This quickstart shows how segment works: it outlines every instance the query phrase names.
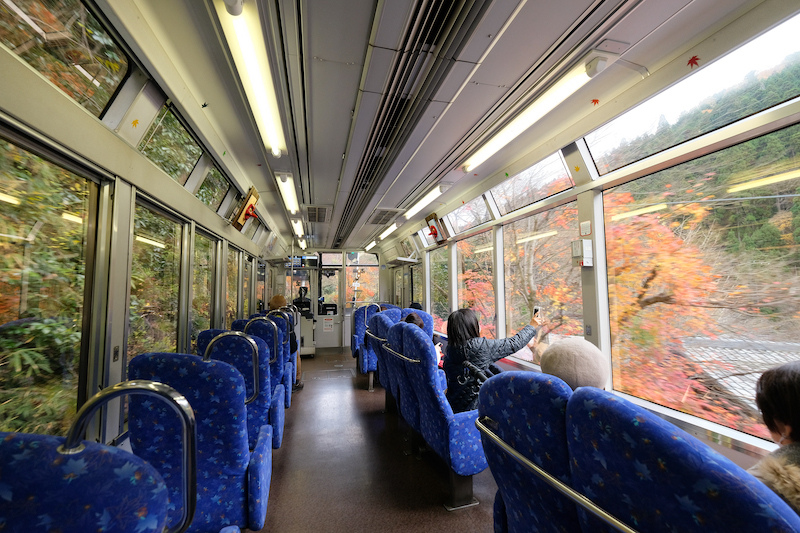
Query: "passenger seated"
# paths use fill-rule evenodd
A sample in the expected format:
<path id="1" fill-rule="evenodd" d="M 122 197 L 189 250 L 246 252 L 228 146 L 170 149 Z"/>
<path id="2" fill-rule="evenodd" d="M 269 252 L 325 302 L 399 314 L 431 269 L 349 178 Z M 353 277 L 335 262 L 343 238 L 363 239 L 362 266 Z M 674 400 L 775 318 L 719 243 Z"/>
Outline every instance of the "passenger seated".
<path id="1" fill-rule="evenodd" d="M 770 488 L 788 503 L 796 512 L 800 513 L 800 361 L 796 361 L 765 371 L 759 379 L 756 386 L 756 403 L 773 440 L 780 445 L 778 449 L 762 459 L 748 471 Z"/>
<path id="2" fill-rule="evenodd" d="M 608 385 L 609 371 L 606 359 L 598 348 L 593 344 L 580 337 L 571 337 L 562 339 L 551 345 L 543 352 L 540 365 L 543 373 L 555 376 L 563 380 L 574 390 L 579 387 L 588 386 L 603 389 Z"/>
<path id="3" fill-rule="evenodd" d="M 443 362 L 448 384 L 447 397 L 455 413 L 477 409 L 479 385 L 477 380 L 464 365 L 464 361 L 468 361 L 485 374 L 490 364 L 518 351 L 530 342 L 537 335 L 537 329 L 532 326 L 542 326 L 542 320 L 535 313 L 529 324 L 512 337 L 503 339 L 487 339 L 480 336 L 480 328 L 476 313 L 468 308 L 455 311 L 449 315 L 447 325 L 448 348 Z"/>
<path id="4" fill-rule="evenodd" d="M 423 320 L 415 313 L 410 313 L 405 317 L 404 321 L 408 323 L 414 324 L 424 330 L 425 326 Z M 442 365 L 442 358 L 441 343 L 438 335 L 434 334 L 432 340 L 434 344 L 436 350 L 437 358 L 437 364 L 441 369 Z"/>

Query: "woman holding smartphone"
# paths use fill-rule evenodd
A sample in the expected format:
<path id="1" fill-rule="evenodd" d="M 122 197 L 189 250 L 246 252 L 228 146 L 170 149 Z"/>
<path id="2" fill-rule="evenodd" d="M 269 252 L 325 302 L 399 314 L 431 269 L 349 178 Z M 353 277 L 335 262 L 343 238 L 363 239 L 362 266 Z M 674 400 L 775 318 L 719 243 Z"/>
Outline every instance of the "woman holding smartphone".
<path id="1" fill-rule="evenodd" d="M 447 397 L 454 412 L 468 411 L 477 408 L 479 384 L 476 379 L 464 365 L 465 360 L 471 363 L 486 374 L 490 364 L 520 350 L 536 336 L 538 327 L 542 325 L 538 308 L 535 308 L 533 317 L 529 324 L 512 337 L 501 339 L 487 339 L 480 336 L 480 328 L 477 316 L 473 310 L 467 308 L 454 311 L 448 318 L 447 329 L 448 341 L 447 352 L 444 358 L 444 368 L 448 384 Z"/>

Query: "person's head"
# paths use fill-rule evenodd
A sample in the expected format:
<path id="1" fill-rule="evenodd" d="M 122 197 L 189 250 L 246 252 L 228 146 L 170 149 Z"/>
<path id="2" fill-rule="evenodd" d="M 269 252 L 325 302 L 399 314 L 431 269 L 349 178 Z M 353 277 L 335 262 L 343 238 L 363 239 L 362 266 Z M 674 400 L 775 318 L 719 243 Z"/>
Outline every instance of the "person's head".
<path id="1" fill-rule="evenodd" d="M 424 329 L 424 323 L 422 319 L 415 313 L 410 313 L 405 317 L 404 321 L 408 323 L 414 324 L 423 329 Z"/>
<path id="2" fill-rule="evenodd" d="M 570 337 L 558 341 L 552 344 L 542 353 L 540 366 L 543 373 L 559 377 L 573 389 L 584 386 L 604 388 L 608 381 L 608 367 L 606 359 L 598 348 L 593 344 L 580 337 Z"/>
<path id="3" fill-rule="evenodd" d="M 268 303 L 270 310 L 276 310 L 286 306 L 287 302 L 284 296 L 279 294 L 277 294 L 272 297 Z"/>
<path id="4" fill-rule="evenodd" d="M 417 302 L 413 302 L 410 304 L 410 308 L 412 309 L 421 310 L 423 309 L 421 304 Z"/>
<path id="5" fill-rule="evenodd" d="M 781 445 L 793 442 L 800 442 L 800 361 L 794 361 L 765 371 L 758 380 L 756 387 L 756 403 L 762 414 L 765 424 L 772 434 L 773 439 Z"/>
<path id="6" fill-rule="evenodd" d="M 458 346 L 463 344 L 470 339 L 480 336 L 480 327 L 476 313 L 471 308 L 464 308 L 451 313 L 448 318 L 447 329 L 448 345 Z"/>

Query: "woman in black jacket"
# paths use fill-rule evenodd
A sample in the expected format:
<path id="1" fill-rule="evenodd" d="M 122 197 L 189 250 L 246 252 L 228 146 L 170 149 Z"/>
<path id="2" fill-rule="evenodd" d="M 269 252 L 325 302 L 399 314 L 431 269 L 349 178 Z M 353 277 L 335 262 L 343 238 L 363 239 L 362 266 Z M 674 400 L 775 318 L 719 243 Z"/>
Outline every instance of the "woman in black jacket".
<path id="1" fill-rule="evenodd" d="M 455 311 L 448 317 L 447 330 L 448 340 L 447 353 L 444 359 L 444 369 L 448 382 L 447 396 L 454 413 L 471 410 L 477 408 L 479 383 L 464 365 L 464 361 L 469 361 L 481 371 L 487 373 L 489 365 L 520 350 L 536 336 L 538 330 L 533 327 L 543 325 L 536 313 L 529 324 L 512 337 L 503 339 L 489 339 L 480 337 L 480 327 L 474 310 L 467 308 Z"/>

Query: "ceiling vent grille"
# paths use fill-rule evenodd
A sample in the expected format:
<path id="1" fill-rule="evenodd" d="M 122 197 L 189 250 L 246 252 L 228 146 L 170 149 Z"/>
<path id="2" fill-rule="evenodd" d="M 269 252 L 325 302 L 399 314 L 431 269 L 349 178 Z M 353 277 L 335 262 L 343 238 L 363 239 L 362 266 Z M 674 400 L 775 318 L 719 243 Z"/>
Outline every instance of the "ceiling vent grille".
<path id="1" fill-rule="evenodd" d="M 404 144 L 415 128 L 428 105 L 455 62 L 455 58 L 467 42 L 493 0 L 457 0 L 449 2 L 432 2 L 425 0 L 416 0 L 394 59 L 383 95 L 354 178 L 353 184 L 334 237 L 334 247 L 338 248 L 353 231 L 358 221 Z"/>
<path id="2" fill-rule="evenodd" d="M 329 222 L 332 209 L 332 205 L 307 205 L 306 208 L 307 221 L 310 223 L 325 223 Z"/>
<path id="3" fill-rule="evenodd" d="M 372 217 L 367 224 L 378 225 L 386 225 L 395 219 L 402 210 L 396 209 L 379 209 L 374 212 Z"/>

